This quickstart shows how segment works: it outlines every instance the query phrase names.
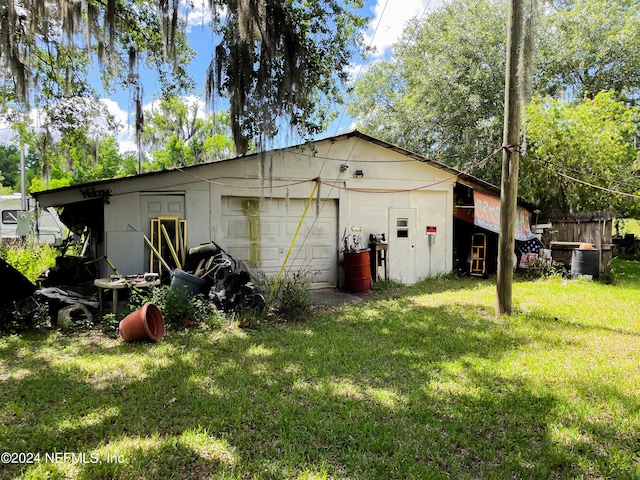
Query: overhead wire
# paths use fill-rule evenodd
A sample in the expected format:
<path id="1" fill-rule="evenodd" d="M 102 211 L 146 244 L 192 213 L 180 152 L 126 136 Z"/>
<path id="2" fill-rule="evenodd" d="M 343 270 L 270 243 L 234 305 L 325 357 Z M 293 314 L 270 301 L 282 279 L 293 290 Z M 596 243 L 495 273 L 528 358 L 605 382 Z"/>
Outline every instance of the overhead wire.
<path id="1" fill-rule="evenodd" d="M 320 214 L 324 207 L 324 204 L 320 202 L 320 197 L 318 197 L 316 209 L 316 213 L 311 228 L 309 228 L 300 245 L 291 263 L 292 266 L 297 259 L 299 254 L 306 242 L 314 226 L 318 220 Z M 385 0 L 384 6 L 375 28 L 369 44 L 369 49 L 371 48 L 385 13 L 389 0 Z M 346 111 L 346 108 L 343 104 L 342 112 L 334 133 L 334 136 L 337 132 L 338 127 L 339 128 Z M 321 183 L 321 176 L 327 161 L 327 157 L 323 161 L 317 176 L 317 177 Z M 359 140 L 360 139 L 356 138 L 354 144 L 345 161 L 346 164 Z M 354 81 L 354 85 L 361 75 L 364 63 L 362 63 Z M 329 198 L 334 187 L 332 185 L 325 197 Z M 338 178 L 343 175 L 343 170 L 341 170 L 338 176 Z M 328 148 L 327 156 L 331 150 L 332 144 Z M 287 275 L 289 272 L 291 267 L 287 271 Z M 351 95 L 349 94 L 349 99 Z"/>
<path id="2" fill-rule="evenodd" d="M 286 188 L 311 182 L 331 186 L 340 190 L 374 194 L 402 193 L 427 189 L 440 184 L 449 181 L 462 175 L 468 174 L 475 169 L 481 167 L 490 159 L 502 150 L 502 147 L 496 149 L 490 154 L 477 162 L 473 163 L 465 169 L 435 182 L 410 188 L 393 188 L 375 189 L 369 188 L 365 189 L 359 188 L 338 186 L 335 182 L 323 181 L 318 177 L 308 178 L 282 184 L 272 186 L 272 188 Z M 200 176 L 186 171 L 180 167 L 175 167 L 175 170 L 203 182 L 218 186 L 241 189 L 255 189 L 260 188 L 260 185 L 242 185 L 231 183 L 222 182 L 217 180 Z"/>
<path id="3" fill-rule="evenodd" d="M 640 189 L 640 184 L 636 183 L 632 183 L 624 181 L 618 179 L 606 178 L 591 172 L 586 172 L 582 170 L 578 170 L 567 166 L 560 167 L 565 171 L 571 172 L 575 174 L 586 174 L 595 179 L 601 181 L 614 183 L 621 186 L 625 186 L 633 188 Z M 538 159 L 534 159 L 535 162 L 541 164 L 549 169 L 554 168 L 558 168 L 558 166 L 554 166 L 548 161 Z M 634 177 L 639 180 L 640 180 L 640 177 Z"/>
<path id="4" fill-rule="evenodd" d="M 625 196 L 633 198 L 640 199 L 640 195 L 620 191 L 597 185 L 585 181 L 571 176 L 554 169 L 550 167 L 546 167 L 555 174 L 572 181 L 596 189 L 608 192 L 613 194 Z"/>

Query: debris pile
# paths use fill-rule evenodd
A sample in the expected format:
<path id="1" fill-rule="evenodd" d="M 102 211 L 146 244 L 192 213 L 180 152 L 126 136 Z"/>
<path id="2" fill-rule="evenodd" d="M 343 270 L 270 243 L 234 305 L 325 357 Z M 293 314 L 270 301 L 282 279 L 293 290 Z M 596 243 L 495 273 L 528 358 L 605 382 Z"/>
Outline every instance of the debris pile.
<path id="1" fill-rule="evenodd" d="M 45 305 L 52 325 L 69 328 L 74 324 L 88 325 L 104 314 L 103 299 L 113 302 L 111 311 L 115 313 L 117 309 L 118 290 L 126 290 L 140 286 L 151 286 L 170 283 L 171 288 L 188 288 L 188 295 L 204 294 L 215 307 L 222 311 L 229 312 L 240 309 L 264 310 L 265 302 L 262 290 L 244 265 L 235 259 L 214 242 L 190 248 L 184 263 L 179 268 L 169 269 L 169 277 L 156 273 L 143 273 L 135 275 L 120 275 L 113 264 L 104 257 L 93 259 L 84 256 L 64 255 L 57 258 L 55 266 L 47 270 L 35 285 L 5 261 L 0 258 L 0 279 L 4 288 L 0 291 L 0 330 L 5 319 L 16 316 L 16 312 L 30 312 Z M 105 278 L 98 278 L 97 262 L 104 259 L 116 274 Z M 107 298 L 104 290 L 111 290 L 113 299 Z M 152 255 L 160 256 L 159 251 L 152 249 Z M 169 265 L 161 257 L 162 264 Z"/>
<path id="2" fill-rule="evenodd" d="M 253 279 L 249 271 L 213 241 L 190 249 L 189 254 L 189 264 L 194 266 L 193 275 L 204 280 L 204 290 L 208 292 L 209 299 L 221 310 L 228 312 L 239 308 L 261 310 L 265 307 L 265 300 L 261 289 Z"/>

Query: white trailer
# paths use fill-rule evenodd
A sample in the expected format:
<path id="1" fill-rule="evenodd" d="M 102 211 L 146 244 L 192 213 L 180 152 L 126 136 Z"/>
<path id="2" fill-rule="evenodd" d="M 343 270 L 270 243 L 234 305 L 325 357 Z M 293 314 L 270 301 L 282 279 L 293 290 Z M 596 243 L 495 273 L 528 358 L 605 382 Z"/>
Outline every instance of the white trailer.
<path id="1" fill-rule="evenodd" d="M 44 243 L 59 245 L 66 236 L 68 230 L 60 220 L 55 210 L 50 207 L 44 209 L 38 208 L 33 198 L 27 197 L 24 206 L 20 192 L 15 194 L 0 196 L 0 217 L 1 237 L 4 242 L 23 237 L 33 237 Z"/>

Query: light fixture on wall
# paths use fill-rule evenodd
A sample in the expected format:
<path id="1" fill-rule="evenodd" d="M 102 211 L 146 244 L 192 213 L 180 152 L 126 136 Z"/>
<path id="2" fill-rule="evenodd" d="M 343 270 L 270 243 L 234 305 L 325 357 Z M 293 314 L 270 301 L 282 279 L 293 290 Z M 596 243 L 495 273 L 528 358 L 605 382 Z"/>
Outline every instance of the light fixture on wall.
<path id="1" fill-rule="evenodd" d="M 358 169 L 360 170 L 355 170 L 354 175 L 355 178 L 361 178 L 365 175 L 364 174 L 363 170 Z"/>

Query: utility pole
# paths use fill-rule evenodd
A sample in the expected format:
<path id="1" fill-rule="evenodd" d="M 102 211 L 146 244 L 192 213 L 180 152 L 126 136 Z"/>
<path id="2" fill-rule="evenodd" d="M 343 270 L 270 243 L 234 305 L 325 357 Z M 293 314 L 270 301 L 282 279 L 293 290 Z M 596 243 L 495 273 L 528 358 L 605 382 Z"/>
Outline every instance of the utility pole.
<path id="1" fill-rule="evenodd" d="M 498 245 L 497 298 L 496 313 L 501 314 L 512 314 L 512 290 L 514 263 L 515 237 L 515 222 L 517 202 L 517 190 L 519 163 L 520 129 L 520 102 L 518 73 L 520 41 L 522 37 L 523 9 L 521 0 L 510 0 L 508 20 L 507 56 L 506 61 L 504 121 L 503 142 L 503 158 L 501 184 L 500 231 Z"/>
<path id="2" fill-rule="evenodd" d="M 21 208 L 22 212 L 27 210 L 27 195 L 26 190 L 25 159 L 25 148 L 24 144 L 21 144 L 20 153 L 20 174 Z"/>

